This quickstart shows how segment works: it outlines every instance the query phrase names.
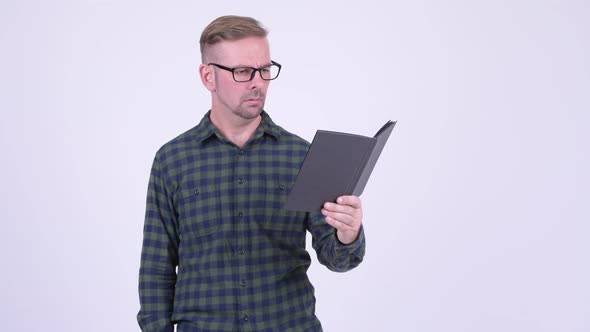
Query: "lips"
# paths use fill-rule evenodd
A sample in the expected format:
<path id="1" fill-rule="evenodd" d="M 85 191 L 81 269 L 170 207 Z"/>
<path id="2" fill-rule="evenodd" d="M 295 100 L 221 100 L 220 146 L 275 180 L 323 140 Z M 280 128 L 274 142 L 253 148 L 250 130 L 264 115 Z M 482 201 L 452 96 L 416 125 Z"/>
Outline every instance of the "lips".
<path id="1" fill-rule="evenodd" d="M 244 102 L 249 105 L 258 105 L 262 103 L 263 101 L 262 97 L 260 96 L 249 96 L 244 99 Z"/>
<path id="2" fill-rule="evenodd" d="M 259 107 L 261 104 L 261 102 L 255 101 L 250 101 L 252 102 L 247 102 L 247 105 L 250 106 L 255 107 Z"/>

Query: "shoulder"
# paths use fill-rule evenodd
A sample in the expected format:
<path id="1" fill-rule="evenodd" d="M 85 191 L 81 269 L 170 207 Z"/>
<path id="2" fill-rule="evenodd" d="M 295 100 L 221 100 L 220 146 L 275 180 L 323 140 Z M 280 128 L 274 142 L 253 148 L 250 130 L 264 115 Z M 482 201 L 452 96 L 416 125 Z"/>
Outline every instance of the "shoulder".
<path id="1" fill-rule="evenodd" d="M 310 143 L 298 135 L 286 130 L 280 126 L 276 126 L 276 135 L 274 140 L 274 153 L 285 158 L 297 161 L 298 164 L 306 155 L 310 145 Z"/>
<path id="2" fill-rule="evenodd" d="M 279 137 L 287 142 L 289 142 L 292 144 L 299 145 L 306 148 L 309 147 L 310 143 L 309 142 L 298 135 L 291 132 L 279 126 L 276 127 L 278 127 Z"/>
<path id="3" fill-rule="evenodd" d="M 274 136 L 281 147 L 293 149 L 301 149 L 307 151 L 310 144 L 309 142 L 298 135 L 291 132 L 287 130 L 281 126 L 274 123 L 268 114 L 264 113 L 263 118 L 265 130 L 273 136 Z"/>
<path id="4" fill-rule="evenodd" d="M 197 125 L 165 143 L 156 151 L 155 159 L 160 165 L 165 166 L 185 157 L 186 157 L 188 151 L 194 150 L 198 143 L 197 138 L 198 125 Z"/>

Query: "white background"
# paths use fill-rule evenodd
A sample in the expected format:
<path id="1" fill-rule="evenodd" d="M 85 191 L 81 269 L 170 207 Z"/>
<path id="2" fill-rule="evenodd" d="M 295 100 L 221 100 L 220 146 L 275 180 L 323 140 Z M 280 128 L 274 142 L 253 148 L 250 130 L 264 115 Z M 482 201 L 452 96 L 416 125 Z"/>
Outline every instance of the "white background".
<path id="1" fill-rule="evenodd" d="M 590 331 L 589 151 L 590 73 L 590 6 L 588 1 L 375 1 L 343 2 L 299 1 L 287 4 L 268 1 L 227 2 L 177 1 L 36 1 L 3 1 L 0 6 L 0 235 L 0 330 L 5 331 L 137 331 L 137 284 L 147 180 L 154 153 L 162 144 L 196 124 L 211 104 L 209 95 L 196 77 L 199 60 L 198 39 L 203 28 L 218 15 L 235 14 L 254 16 L 269 27 L 272 57 L 285 66 L 280 78 L 271 84 L 266 109 L 277 123 L 311 141 L 316 128 L 372 135 L 387 120 L 399 120 L 363 195 L 368 254 L 359 268 L 346 274 L 334 273 L 315 263 L 310 270 L 318 301 L 317 311 L 326 331 L 481 332 Z"/>

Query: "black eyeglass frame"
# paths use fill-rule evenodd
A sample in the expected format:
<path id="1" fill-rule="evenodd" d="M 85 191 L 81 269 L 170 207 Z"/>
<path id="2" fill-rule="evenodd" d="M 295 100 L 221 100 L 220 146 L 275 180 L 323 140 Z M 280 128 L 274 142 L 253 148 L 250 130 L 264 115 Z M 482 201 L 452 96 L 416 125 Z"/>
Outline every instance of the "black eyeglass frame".
<path id="1" fill-rule="evenodd" d="M 246 66 L 234 67 L 235 68 L 225 66 L 215 63 L 208 63 L 208 65 L 212 65 L 224 70 L 228 71 L 232 73 L 232 77 L 235 81 L 239 83 L 248 82 L 252 81 L 257 71 L 263 80 L 270 81 L 275 79 L 279 76 L 282 66 L 282 65 L 276 62 L 271 60 L 271 63 L 267 65 L 258 68 Z M 248 80 L 242 81 L 237 80 L 235 76 L 234 71 L 239 69 L 243 69 L 245 68 L 251 69 L 252 71 Z M 261 70 L 271 67 L 273 65 L 278 67 L 277 75 L 273 78 L 268 79 L 263 77 Z"/>

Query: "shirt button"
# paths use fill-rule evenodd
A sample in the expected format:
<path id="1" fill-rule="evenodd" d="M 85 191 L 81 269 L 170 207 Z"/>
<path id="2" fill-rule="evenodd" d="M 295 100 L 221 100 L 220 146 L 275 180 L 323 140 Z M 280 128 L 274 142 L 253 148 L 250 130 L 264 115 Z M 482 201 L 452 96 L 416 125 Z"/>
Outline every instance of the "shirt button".
<path id="1" fill-rule="evenodd" d="M 242 317 L 243 321 L 247 322 L 248 320 L 249 322 L 249 316 L 247 314 L 243 315 L 243 319 Z"/>
<path id="2" fill-rule="evenodd" d="M 244 179 L 242 178 L 241 177 L 238 181 L 238 184 L 243 184 L 244 183 Z"/>
<path id="3" fill-rule="evenodd" d="M 238 254 L 243 256 L 244 254 L 245 256 L 245 250 L 241 249 L 238 251 Z"/>
<path id="4" fill-rule="evenodd" d="M 247 281 L 243 280 L 240 282 L 240 286 L 244 288 L 247 286 Z"/>
<path id="5" fill-rule="evenodd" d="M 244 155 L 244 151 L 243 150 L 239 150 L 238 153 L 240 155 Z"/>
<path id="6" fill-rule="evenodd" d="M 244 212 L 239 212 L 238 215 L 239 218 L 242 218 L 244 214 L 242 213 Z"/>

